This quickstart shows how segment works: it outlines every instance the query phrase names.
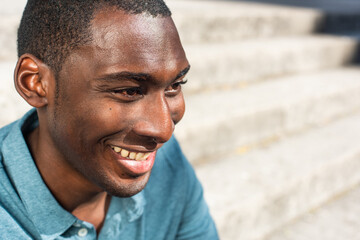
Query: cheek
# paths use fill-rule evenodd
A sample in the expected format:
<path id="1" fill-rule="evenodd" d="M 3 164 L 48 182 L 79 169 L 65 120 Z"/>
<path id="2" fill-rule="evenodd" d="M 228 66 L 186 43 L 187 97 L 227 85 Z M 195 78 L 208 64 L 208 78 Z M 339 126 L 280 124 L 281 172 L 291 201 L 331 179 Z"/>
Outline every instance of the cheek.
<path id="1" fill-rule="evenodd" d="M 110 104 L 103 101 L 87 101 L 85 102 L 77 102 L 77 104 L 70 104 L 64 105 L 72 107 L 65 107 L 63 106 L 58 109 L 58 115 L 55 120 L 58 128 L 55 130 L 62 132 L 61 134 L 64 140 L 75 146 L 82 147 L 94 144 L 104 137 L 123 130 L 126 120 L 122 111 L 115 105 Z"/>
<path id="2" fill-rule="evenodd" d="M 124 130 L 128 124 L 129 119 L 124 108 L 118 106 L 118 105 L 103 101 L 96 101 L 98 102 L 93 102 L 91 107 L 87 106 L 86 112 L 84 110 L 76 123 L 80 129 L 83 129 L 81 134 L 89 136 L 87 137 L 97 141 L 101 138 Z"/>
<path id="3" fill-rule="evenodd" d="M 180 94 L 180 95 L 174 98 L 171 98 L 168 102 L 171 113 L 172 119 L 176 125 L 180 120 L 181 120 L 184 115 L 185 109 L 185 104 L 183 96 L 183 94 Z"/>

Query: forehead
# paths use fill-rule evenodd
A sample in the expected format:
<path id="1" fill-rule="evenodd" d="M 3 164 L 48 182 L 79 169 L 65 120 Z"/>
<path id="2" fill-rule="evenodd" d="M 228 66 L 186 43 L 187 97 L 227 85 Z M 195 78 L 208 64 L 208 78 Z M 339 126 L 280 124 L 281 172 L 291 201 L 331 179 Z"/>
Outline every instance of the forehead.
<path id="1" fill-rule="evenodd" d="M 130 14 L 115 8 L 105 8 L 95 13 L 94 19 L 92 20 L 90 29 L 95 44 L 99 44 L 105 46 L 108 42 L 113 44 L 112 40 L 116 38 L 124 40 L 129 37 L 134 40 L 141 41 L 141 44 L 145 44 L 148 40 L 152 41 L 147 45 L 149 46 L 154 42 L 161 44 L 165 44 L 178 39 L 177 31 L 171 18 L 172 17 L 154 17 L 145 13 L 139 14 Z M 138 42 L 132 42 L 132 44 L 136 44 Z"/>
<path id="2" fill-rule="evenodd" d="M 90 31 L 92 38 L 92 53 L 99 61 L 106 60 L 102 63 L 106 65 L 117 64 L 138 66 L 143 68 L 147 66 L 152 67 L 156 67 L 156 65 L 167 65 L 167 67 L 180 64 L 178 63 L 187 60 L 178 35 L 175 25 L 170 17 L 155 17 L 145 14 L 128 14 L 123 11 L 111 8 L 106 8 L 96 13 L 94 18 L 91 23 Z"/>

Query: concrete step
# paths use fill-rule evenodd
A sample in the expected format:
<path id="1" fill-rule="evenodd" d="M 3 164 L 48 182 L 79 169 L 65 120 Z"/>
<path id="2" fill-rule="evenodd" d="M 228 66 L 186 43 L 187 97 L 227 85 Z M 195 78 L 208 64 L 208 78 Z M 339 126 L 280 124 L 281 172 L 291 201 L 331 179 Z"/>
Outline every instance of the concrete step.
<path id="1" fill-rule="evenodd" d="M 13 15 L 21 15 L 22 12 L 27 2 L 27 0 L 17 0 L 15 1 L 10 1 L 12 2 L 6 1 L 1 1 L 0 4 L 0 15 L 3 17 Z"/>
<path id="2" fill-rule="evenodd" d="M 252 38 L 309 34 L 315 31 L 321 19 L 322 15 L 319 11 L 308 9 L 301 9 L 250 3 L 225 2 L 203 1 L 169 1 L 169 5 L 174 15 L 174 19 L 179 29 L 182 39 L 186 43 L 220 42 L 227 41 L 232 41 L 247 38 Z M 9 4 L 4 2 L 0 4 L 0 44 L 4 49 L 0 54 L 0 60 L 7 60 L 15 57 L 16 49 L 16 31 L 25 2 L 24 0 L 18 2 Z"/>
<path id="3" fill-rule="evenodd" d="M 280 229 L 266 238 L 266 240 L 307 240 L 311 239 L 322 240 L 360 240 L 360 206 L 359 202 L 360 196 L 360 184 L 353 189 L 339 196 L 323 206 L 310 212 Z"/>
<path id="4" fill-rule="evenodd" d="M 358 0 L 292 0 L 290 1 L 286 0 L 234 0 L 232 1 L 250 2 L 270 4 L 285 6 L 292 7 L 309 8 L 321 10 L 323 12 L 328 13 L 332 13 L 336 12 L 341 13 L 360 13 L 360 5 Z"/>
<path id="5" fill-rule="evenodd" d="M 234 155 L 197 168 L 197 174 L 204 187 L 205 195 L 223 240 L 234 240 L 238 239 L 247 240 L 259 239 L 293 219 L 321 205 L 338 194 L 360 183 L 360 113 L 322 127 L 280 141 L 267 148 L 262 148 L 245 155 Z M 321 239 L 319 238 L 306 238 L 310 239 Z"/>
<path id="6" fill-rule="evenodd" d="M 349 114 L 360 109 L 360 67 L 349 67 L 314 73 L 282 78 L 253 85 L 247 88 L 224 91 L 216 91 L 189 96 L 185 98 L 187 106 L 185 117 L 177 126 L 175 132 L 182 146 L 190 160 L 194 163 L 203 162 L 228 152 L 236 148 L 240 151 L 251 148 L 259 144 L 263 144 L 288 134 L 323 124 L 341 116 Z"/>
<path id="7" fill-rule="evenodd" d="M 24 113 L 30 109 L 30 107 L 20 96 L 16 91 L 14 86 L 13 79 L 13 72 L 15 67 L 16 61 L 10 61 L 8 62 L 0 62 L 0 110 L 0 127 L 1 127 L 21 117 Z"/>
<path id="8" fill-rule="evenodd" d="M 186 89 L 189 93 L 222 88 L 230 88 L 274 77 L 292 74 L 314 71 L 321 69 L 332 68 L 348 64 L 352 62 L 356 57 L 358 42 L 355 38 L 321 35 L 314 36 L 292 37 L 265 39 L 254 39 L 247 41 L 214 44 L 201 44 L 189 45 L 185 47 L 190 63 L 193 65 L 189 75 L 190 80 Z"/>
<path id="9" fill-rule="evenodd" d="M 202 1 L 169 1 L 169 5 L 174 15 L 174 19 L 179 28 L 182 39 L 185 43 L 200 42 L 211 42 L 226 41 L 245 38 L 278 36 L 307 34 L 315 31 L 322 15 L 317 11 L 309 9 L 298 9 L 286 7 L 278 7 L 248 3 L 241 3 Z M 0 60 L 5 59 L 14 58 L 16 51 L 16 30 L 18 26 L 21 14 L 26 2 L 25 0 L 21 0 L 10 3 L 3 1 L 0 6 L 0 45 L 6 48 L 0 52 Z"/>
<path id="10" fill-rule="evenodd" d="M 8 16 L 1 16 L 0 19 L 0 44 L 1 48 L 0 55 L 0 61 L 6 61 L 13 60 L 17 59 L 17 28 L 20 20 L 20 16 L 12 15 Z"/>
<path id="11" fill-rule="evenodd" d="M 183 43 L 195 43 L 231 41 L 249 38 L 258 38 L 279 36 L 298 35 L 310 34 L 316 31 L 323 18 L 323 14 L 319 11 L 311 9 L 303 9 L 265 4 L 222 1 L 168 1 L 168 4 L 173 13 L 174 20 L 179 30 Z"/>
<path id="12" fill-rule="evenodd" d="M 252 2 L 269 4 L 273 4 L 274 6 L 310 8 L 321 12 L 323 16 L 317 29 L 321 32 L 341 32 L 356 31 L 360 31 L 360 5 L 358 0 L 295 0 L 287 1 L 289 0 L 241 0 L 247 2 Z"/>
<path id="13" fill-rule="evenodd" d="M 1 48 L 0 55 L 0 61 L 7 60 L 12 60 L 16 59 L 16 38 L 17 30 L 21 17 L 22 12 L 27 0 L 17 0 L 12 2 L 4 1 L 0 1 L 0 44 Z"/>
<path id="14" fill-rule="evenodd" d="M 348 14 L 339 13 L 334 15 L 338 16 L 337 20 L 330 19 L 323 11 L 309 8 L 296 8 L 288 6 L 242 2 L 206 1 L 169 1 L 168 4 L 172 10 L 174 19 L 178 27 L 182 39 L 184 43 L 199 43 L 224 42 L 240 40 L 248 38 L 261 38 L 285 36 L 304 35 L 313 33 L 324 28 L 326 20 L 331 25 L 338 23 L 340 30 L 349 32 L 352 29 L 343 26 L 351 24 L 358 26 L 358 21 L 354 21 Z M 16 30 L 18 26 L 21 14 L 26 2 L 25 0 L 19 0 L 14 2 L 8 3 L 3 0 L 0 4 L 0 46 L 4 47 L 0 54 L 0 60 L 7 60 L 16 57 Z"/>
<path id="15" fill-rule="evenodd" d="M 280 1 L 279 3 L 284 5 L 277 5 L 243 2 L 203 1 L 168 1 L 168 4 L 172 11 L 174 19 L 180 31 L 182 39 L 185 43 L 204 42 L 215 42 L 249 38 L 281 36 L 310 34 L 326 27 L 337 23 L 339 29 L 349 31 L 352 29 L 343 26 L 357 25 L 353 18 L 349 18 L 349 11 L 345 12 L 341 11 L 341 7 L 336 7 L 337 11 L 333 11 L 333 15 L 337 14 L 339 20 L 329 19 L 329 16 L 325 14 L 323 9 L 316 9 L 317 4 L 307 5 L 303 5 L 308 8 L 295 8 Z M 6 21 L 6 24 L 1 24 L 1 31 L 0 40 L 7 35 L 6 39 L 14 39 L 14 32 L 17 26 L 19 17 L 23 10 L 26 0 L 18 0 L 10 3 L 3 1 L 0 5 L 0 22 Z M 326 4 L 329 6 L 335 6 L 335 4 Z M 272 0 L 267 3 L 277 2 Z"/>

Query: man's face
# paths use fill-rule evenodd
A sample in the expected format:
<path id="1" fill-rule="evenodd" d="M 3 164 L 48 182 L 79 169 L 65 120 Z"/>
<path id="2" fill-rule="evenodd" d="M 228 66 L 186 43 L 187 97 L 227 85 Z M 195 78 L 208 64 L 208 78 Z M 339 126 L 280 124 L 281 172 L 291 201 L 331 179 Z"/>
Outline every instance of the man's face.
<path id="1" fill-rule="evenodd" d="M 48 106 L 48 120 L 49 131 L 55 146 L 67 162 L 85 178 L 110 194 L 123 197 L 134 195 L 143 189 L 148 180 L 157 150 L 171 137 L 175 125 L 183 116 L 185 107 L 180 85 L 189 66 L 175 27 L 170 17 L 154 17 L 146 15 L 130 15 L 118 10 L 103 10 L 95 15 L 91 28 L 92 42 L 72 52 L 64 63 L 59 75 L 59 97 Z M 135 157 L 141 161 L 133 160 Z"/>

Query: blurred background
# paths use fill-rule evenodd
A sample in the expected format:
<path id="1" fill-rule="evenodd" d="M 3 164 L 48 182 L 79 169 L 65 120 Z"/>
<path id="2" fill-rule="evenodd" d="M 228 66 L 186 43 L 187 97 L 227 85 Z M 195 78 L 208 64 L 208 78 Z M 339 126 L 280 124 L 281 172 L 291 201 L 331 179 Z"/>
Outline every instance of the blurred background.
<path id="1" fill-rule="evenodd" d="M 187 106 L 186 115 L 177 127 L 176 133 L 185 153 L 194 166 L 198 175 L 204 186 L 205 194 L 222 240 L 360 240 L 360 68 L 358 64 L 360 57 L 360 0 L 303 0 L 203 1 L 167 0 L 192 67 L 188 83 L 184 88 Z M 30 108 L 14 91 L 12 76 L 16 61 L 16 30 L 26 0 L 0 1 L 0 82 L 0 127 L 18 118 Z"/>

